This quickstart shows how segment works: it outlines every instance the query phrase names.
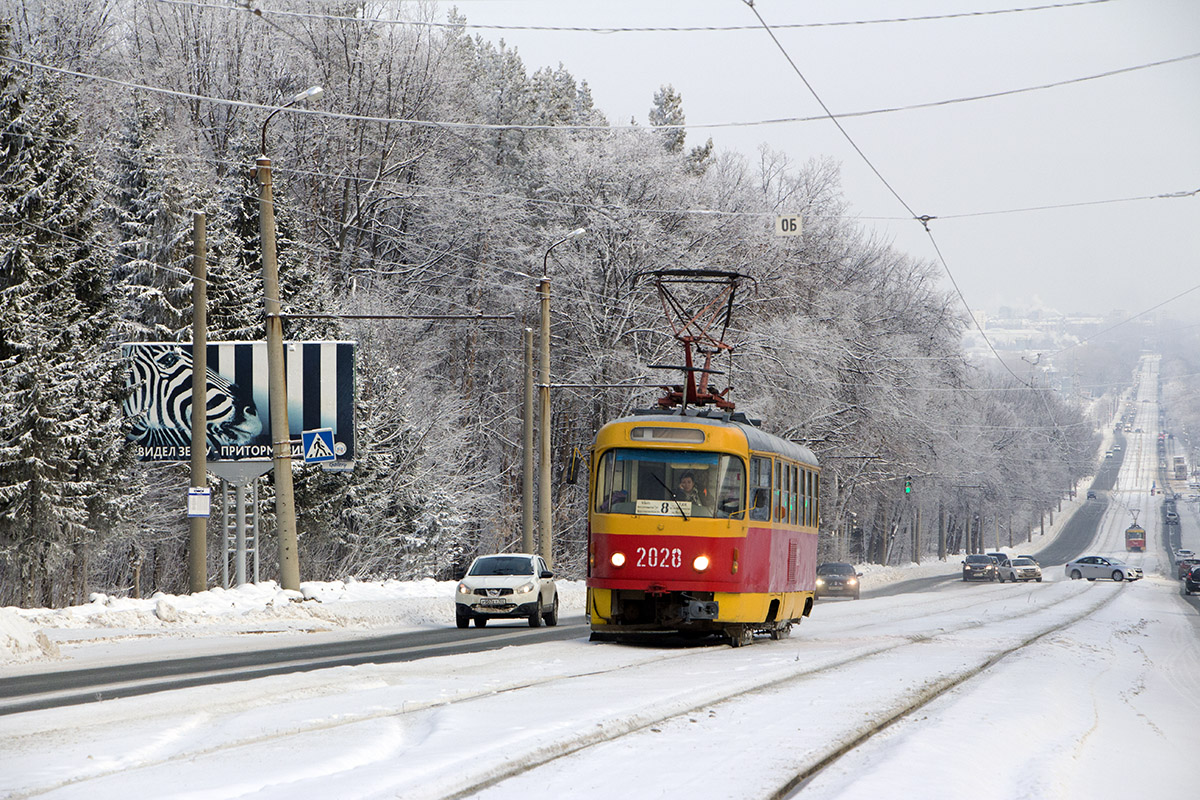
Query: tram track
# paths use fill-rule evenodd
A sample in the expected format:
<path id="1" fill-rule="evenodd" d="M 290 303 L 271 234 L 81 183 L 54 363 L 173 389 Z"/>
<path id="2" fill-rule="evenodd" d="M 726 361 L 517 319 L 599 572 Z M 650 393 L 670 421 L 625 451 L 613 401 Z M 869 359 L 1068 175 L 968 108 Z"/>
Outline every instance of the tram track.
<path id="1" fill-rule="evenodd" d="M 685 708 L 645 715 L 622 726 L 607 726 L 602 732 L 559 743 L 555 748 L 510 761 L 502 772 L 449 792 L 421 796 L 434 800 L 454 800 L 471 797 L 511 796 L 527 783 L 535 786 L 540 780 L 538 771 L 597 749 L 643 749 L 646 739 L 673 724 L 675 734 L 692 726 L 697 718 L 757 696 L 803 693 L 808 686 L 838 673 L 844 681 L 846 673 L 860 667 L 876 668 L 878 660 L 892 658 L 907 648 L 929 648 L 944 645 L 965 633 L 989 626 L 989 621 L 972 620 L 953 627 L 899 636 L 873 637 L 879 645 L 843 658 L 826 659 L 752 686 L 728 688 L 724 693 L 710 695 Z M 786 797 L 829 765 L 879 733 L 911 715 L 1015 653 L 1095 613 L 1116 595 L 1101 588 L 1099 601 L 1085 602 L 1083 607 L 950 674 L 926 680 L 913 691 L 905 692 L 894 706 L 881 713 L 877 709 L 869 726 L 846 732 L 834 745 L 814 747 L 790 776 L 775 786 L 752 792 L 746 796 Z M 1045 606 L 1010 615 L 1000 622 L 1018 622 L 1030 616 L 1047 613 Z M 1092 597 L 1098 587 L 1090 584 L 1064 601 L 1077 602 L 1083 597 Z M 670 747 L 691 750 L 695 745 L 669 736 Z M 787 705 L 778 696 L 767 702 Z M 568 770 L 574 775 L 580 767 L 574 763 Z M 594 758 L 603 764 L 607 759 L 602 753 Z"/>

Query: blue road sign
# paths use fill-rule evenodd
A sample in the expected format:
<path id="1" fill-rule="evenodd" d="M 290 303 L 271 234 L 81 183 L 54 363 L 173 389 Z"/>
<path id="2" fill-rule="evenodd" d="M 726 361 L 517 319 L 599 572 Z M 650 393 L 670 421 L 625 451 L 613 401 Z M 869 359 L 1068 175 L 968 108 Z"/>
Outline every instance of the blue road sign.
<path id="1" fill-rule="evenodd" d="M 335 461 L 337 457 L 334 450 L 334 437 L 332 427 L 302 431 L 302 445 L 305 463 L 318 463 Z"/>

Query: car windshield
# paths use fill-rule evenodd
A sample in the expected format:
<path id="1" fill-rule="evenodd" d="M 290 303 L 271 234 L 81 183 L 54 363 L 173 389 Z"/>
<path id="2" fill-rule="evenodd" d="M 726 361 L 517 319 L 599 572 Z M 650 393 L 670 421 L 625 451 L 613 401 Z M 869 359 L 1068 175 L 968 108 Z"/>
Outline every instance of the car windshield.
<path id="1" fill-rule="evenodd" d="M 1029 566 L 1034 564 L 1033 560 L 1028 558 L 1022 558 L 1018 557 L 1018 558 L 1013 559 L 1012 564 L 1015 566 Z"/>
<path id="2" fill-rule="evenodd" d="M 745 511 L 746 482 L 744 461 L 734 456 L 714 452 L 619 448 L 605 452 L 601 460 L 597 478 L 595 511 L 605 513 L 674 516 L 732 516 Z"/>
<path id="3" fill-rule="evenodd" d="M 511 556 L 497 556 L 478 559 L 471 568 L 468 574 L 474 576 L 523 575 L 533 575 L 533 568 L 531 559 L 527 557 Z"/>
<path id="4" fill-rule="evenodd" d="M 817 575 L 851 575 L 855 574 L 853 566 L 847 563 L 827 563 L 819 566 L 817 570 Z"/>
<path id="5" fill-rule="evenodd" d="M 987 564 L 992 563 L 991 557 L 984 555 L 970 555 L 966 557 L 966 563 L 971 564 Z"/>
<path id="6" fill-rule="evenodd" d="M 1107 562 L 1111 565 L 1125 565 L 1125 562 L 1119 559 L 1115 558 L 1109 558 Z"/>

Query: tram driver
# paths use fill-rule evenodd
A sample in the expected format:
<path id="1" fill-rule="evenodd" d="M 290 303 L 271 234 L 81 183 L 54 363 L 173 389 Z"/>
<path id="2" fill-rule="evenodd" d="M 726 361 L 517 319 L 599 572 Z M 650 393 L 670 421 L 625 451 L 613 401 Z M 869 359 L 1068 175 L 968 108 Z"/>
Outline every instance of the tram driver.
<path id="1" fill-rule="evenodd" d="M 679 489 L 676 493 L 676 499 L 682 501 L 687 501 L 693 504 L 693 507 L 698 506 L 704 506 L 703 495 L 695 483 L 695 478 L 694 473 L 690 471 L 686 471 L 680 476 Z"/>

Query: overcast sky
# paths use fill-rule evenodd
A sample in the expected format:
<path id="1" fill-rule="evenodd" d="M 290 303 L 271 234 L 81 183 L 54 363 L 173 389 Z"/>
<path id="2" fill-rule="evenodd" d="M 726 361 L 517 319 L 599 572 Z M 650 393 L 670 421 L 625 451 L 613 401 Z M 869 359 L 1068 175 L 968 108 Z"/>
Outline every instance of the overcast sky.
<path id="1" fill-rule="evenodd" d="M 937 259 L 931 238 L 910 213 L 933 216 L 932 236 L 972 308 L 991 311 L 1002 305 L 1095 313 L 1141 312 L 1200 284 L 1200 197 L 1101 202 L 1200 190 L 1200 57 L 1084 82 L 991 99 L 842 120 L 848 135 L 893 189 L 892 193 L 830 120 L 690 130 L 688 147 L 712 137 L 717 147 L 754 155 L 763 142 L 801 164 L 813 157 L 832 157 L 842 165 L 844 192 L 857 217 L 918 259 Z M 477 29 L 472 32 L 516 47 L 528 70 L 561 64 L 591 86 L 596 104 L 613 123 L 646 122 L 654 92 L 669 83 L 682 95 L 688 124 L 739 123 L 821 115 L 822 109 L 754 14 L 760 14 L 822 101 L 834 114 L 889 108 L 1041 86 L 1200 53 L 1200 3 L 1195 0 L 1101 0 L 1058 8 L 918 21 L 785 28 L 795 24 L 863 21 L 1047 6 L 1055 0 L 756 0 L 754 10 L 739 0 L 456 0 L 469 24 L 616 28 L 641 27 L 753 26 L 743 31 L 566 32 Z M 1164 306 L 1163 311 L 1194 318 L 1200 303 L 1200 288 Z M 1063 205 L 1074 207 L 995 214 L 989 212 Z"/>

